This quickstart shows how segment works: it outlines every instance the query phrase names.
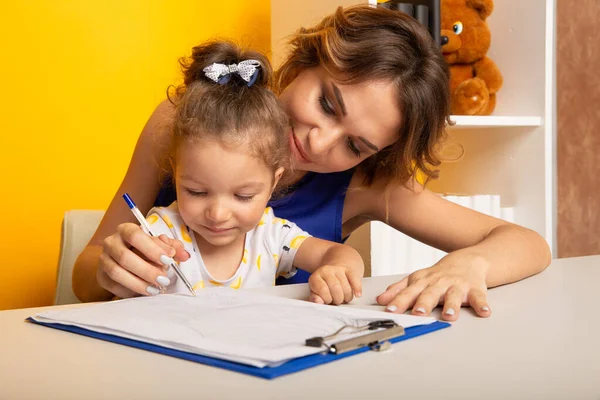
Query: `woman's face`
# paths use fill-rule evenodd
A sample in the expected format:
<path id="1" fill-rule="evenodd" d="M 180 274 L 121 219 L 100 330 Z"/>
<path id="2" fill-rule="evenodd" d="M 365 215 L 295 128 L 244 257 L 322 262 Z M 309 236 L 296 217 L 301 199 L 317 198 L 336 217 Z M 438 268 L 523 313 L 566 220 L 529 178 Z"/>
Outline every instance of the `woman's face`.
<path id="1" fill-rule="evenodd" d="M 291 120 L 291 130 L 289 136 L 293 165 L 295 169 L 325 173 L 343 171 L 351 168 L 378 151 L 397 141 L 401 118 L 397 98 L 397 87 L 389 81 L 371 81 L 349 85 L 339 84 L 322 66 L 305 70 L 299 74 L 279 96 Z"/>

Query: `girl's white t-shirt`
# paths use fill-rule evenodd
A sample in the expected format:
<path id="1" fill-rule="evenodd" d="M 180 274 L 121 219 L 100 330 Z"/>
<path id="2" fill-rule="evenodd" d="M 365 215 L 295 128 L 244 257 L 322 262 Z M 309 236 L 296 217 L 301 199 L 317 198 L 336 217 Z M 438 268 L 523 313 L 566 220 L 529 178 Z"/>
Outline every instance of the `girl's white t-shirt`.
<path id="1" fill-rule="evenodd" d="M 232 277 L 226 280 L 218 280 L 211 276 L 203 261 L 193 232 L 185 224 L 178 211 L 177 202 L 173 202 L 169 207 L 156 207 L 151 209 L 148 214 L 147 219 L 154 234 L 159 235 L 164 234 L 171 238 L 180 240 L 191 257 L 186 261 L 179 264 L 180 269 L 196 291 L 206 287 L 230 287 L 234 289 L 271 286 L 275 284 L 275 279 L 280 276 L 291 277 L 296 273 L 296 269 L 293 265 L 295 255 L 302 242 L 311 235 L 301 229 L 290 221 L 276 217 L 271 207 L 267 207 L 258 225 L 246 234 L 243 256 L 238 269 Z M 171 282 L 166 289 L 166 293 L 184 293 L 188 291 L 184 283 L 180 281 L 173 270 L 170 268 L 167 275 Z"/>

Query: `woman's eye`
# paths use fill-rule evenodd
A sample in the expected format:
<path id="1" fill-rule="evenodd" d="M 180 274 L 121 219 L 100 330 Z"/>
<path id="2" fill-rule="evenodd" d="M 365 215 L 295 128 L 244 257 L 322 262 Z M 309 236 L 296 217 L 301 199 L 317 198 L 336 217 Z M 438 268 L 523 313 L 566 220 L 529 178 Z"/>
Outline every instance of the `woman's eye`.
<path id="1" fill-rule="evenodd" d="M 239 201 L 246 202 L 251 201 L 254 197 L 254 195 L 235 195 L 235 196 Z"/>
<path id="2" fill-rule="evenodd" d="M 195 197 L 199 197 L 204 196 L 208 193 L 205 192 L 199 191 L 194 191 L 190 189 L 186 189 L 187 193 L 192 196 Z"/>
<path id="3" fill-rule="evenodd" d="M 353 154 L 357 157 L 359 157 L 361 156 L 361 152 L 360 150 L 355 144 L 350 137 L 348 137 L 347 142 L 348 147 Z"/>
<path id="4" fill-rule="evenodd" d="M 330 115 L 335 115 L 335 111 L 334 109 L 327 100 L 324 95 L 321 95 L 319 98 L 319 102 L 323 111 L 327 114 Z"/>
<path id="5" fill-rule="evenodd" d="M 454 23 L 453 27 L 453 31 L 456 35 L 460 35 L 463 31 L 463 26 L 462 22 L 458 21 Z"/>

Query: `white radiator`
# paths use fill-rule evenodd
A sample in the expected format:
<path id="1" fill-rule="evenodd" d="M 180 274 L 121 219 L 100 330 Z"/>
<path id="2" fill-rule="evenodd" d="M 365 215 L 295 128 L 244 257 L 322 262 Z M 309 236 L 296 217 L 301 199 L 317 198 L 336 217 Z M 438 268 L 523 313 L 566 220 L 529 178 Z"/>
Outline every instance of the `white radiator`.
<path id="1" fill-rule="evenodd" d="M 383 223 L 375 221 L 371 223 L 370 231 L 371 263 L 371 275 L 376 276 L 412 273 L 417 270 L 431 266 L 444 257 L 446 253 L 411 238 Z M 500 207 L 500 195 L 476 195 L 472 196 L 452 195 L 442 196 L 450 201 L 485 214 L 514 223 L 514 208 Z"/>

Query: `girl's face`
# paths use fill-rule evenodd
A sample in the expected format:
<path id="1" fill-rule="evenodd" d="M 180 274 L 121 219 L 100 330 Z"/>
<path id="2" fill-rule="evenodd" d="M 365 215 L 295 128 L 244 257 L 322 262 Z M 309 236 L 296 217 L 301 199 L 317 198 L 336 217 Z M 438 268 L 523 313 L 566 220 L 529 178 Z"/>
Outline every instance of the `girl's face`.
<path id="1" fill-rule="evenodd" d="M 365 159 L 395 142 L 398 138 L 401 119 L 397 98 L 397 87 L 389 81 L 371 81 L 349 85 L 340 84 L 322 67 L 315 67 L 301 72 L 281 94 L 280 98 L 291 120 L 291 128 L 289 138 L 294 169 L 325 173 L 342 171 L 352 168 Z"/>
<path id="2" fill-rule="evenodd" d="M 274 187 L 283 172 L 283 167 L 275 173 L 259 159 L 250 155 L 246 144 L 234 149 L 226 147 L 216 141 L 206 140 L 197 140 L 191 144 L 186 142 L 179 147 L 175 164 L 175 173 L 178 208 L 183 220 L 196 234 L 197 240 L 207 242 L 214 246 L 224 246 L 243 239 L 244 235 L 259 223 Z"/>

